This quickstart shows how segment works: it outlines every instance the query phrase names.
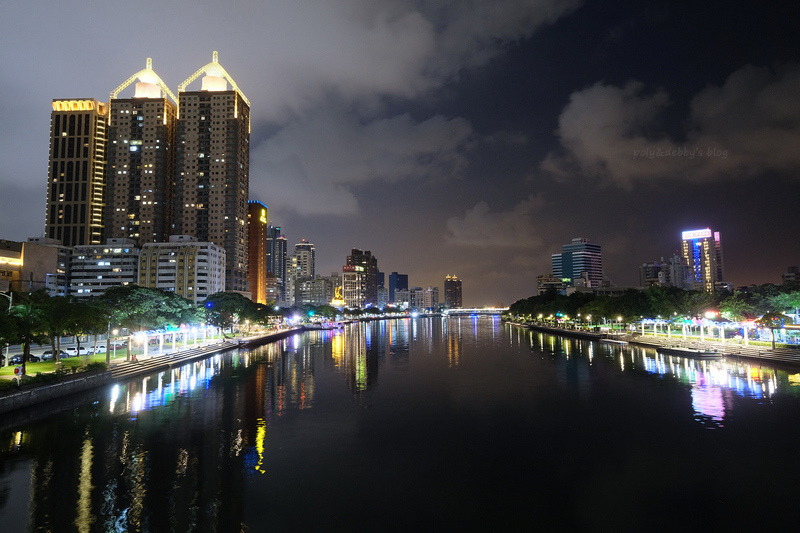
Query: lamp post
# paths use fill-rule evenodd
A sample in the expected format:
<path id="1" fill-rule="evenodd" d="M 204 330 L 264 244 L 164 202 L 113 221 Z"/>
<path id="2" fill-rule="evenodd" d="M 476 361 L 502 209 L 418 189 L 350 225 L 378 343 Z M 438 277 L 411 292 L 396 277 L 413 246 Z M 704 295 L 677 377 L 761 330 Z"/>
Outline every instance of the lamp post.
<path id="1" fill-rule="evenodd" d="M 9 299 L 9 305 L 8 310 L 10 314 L 13 302 L 13 294 L 9 288 L 9 294 L 1 293 L 0 294 L 5 297 Z M 8 359 L 10 344 L 7 343 L 5 347 L 5 358 L 1 366 L 6 366 L 8 363 Z"/>

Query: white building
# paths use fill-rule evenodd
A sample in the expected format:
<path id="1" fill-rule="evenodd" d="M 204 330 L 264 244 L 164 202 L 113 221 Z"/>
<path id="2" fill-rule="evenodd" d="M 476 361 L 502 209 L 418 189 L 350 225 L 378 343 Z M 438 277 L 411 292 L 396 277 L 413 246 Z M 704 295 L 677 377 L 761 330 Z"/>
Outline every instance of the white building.
<path id="1" fill-rule="evenodd" d="M 423 297 L 423 307 L 426 309 L 436 309 L 439 304 L 439 288 L 430 286 L 425 289 Z"/>
<path id="2" fill-rule="evenodd" d="M 226 253 L 222 247 L 210 242 L 198 242 L 195 237 L 183 235 L 170 236 L 170 243 L 147 243 L 143 245 L 139 259 L 138 284 L 143 287 L 156 288 L 174 293 L 196 303 L 204 301 L 208 296 L 225 290 L 225 275 Z"/>
<path id="3" fill-rule="evenodd" d="M 107 239 L 106 245 L 87 245 L 74 247 L 70 258 L 69 289 L 69 294 L 79 298 L 89 298 L 103 294 L 106 290 L 112 287 L 133 284 L 137 283 L 137 275 L 140 251 L 133 240 L 122 238 Z"/>
<path id="4" fill-rule="evenodd" d="M 366 282 L 364 267 L 355 265 L 346 265 L 342 267 L 342 296 L 348 308 L 363 308 L 366 300 L 366 292 L 365 288 Z"/>

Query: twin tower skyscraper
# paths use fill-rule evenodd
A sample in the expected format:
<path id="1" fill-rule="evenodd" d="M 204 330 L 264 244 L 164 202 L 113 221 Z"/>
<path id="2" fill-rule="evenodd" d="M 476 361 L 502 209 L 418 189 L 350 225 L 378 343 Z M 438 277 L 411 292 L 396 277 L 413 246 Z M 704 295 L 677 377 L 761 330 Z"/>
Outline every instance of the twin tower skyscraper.
<path id="1" fill-rule="evenodd" d="M 132 76 L 111 92 L 108 103 L 92 99 L 53 100 L 52 107 L 45 236 L 68 246 L 101 244 L 111 238 L 131 239 L 140 247 L 143 243 L 168 241 L 171 235 L 189 235 L 226 249 L 226 291 L 248 292 L 248 217 L 250 133 L 250 103 L 235 82 L 221 66 L 215 51 L 212 60 L 179 85 L 177 97 L 153 70 L 149 57 L 145 68 Z M 135 82 L 134 96 L 120 99 L 119 94 Z M 199 78 L 200 90 L 187 90 Z"/>

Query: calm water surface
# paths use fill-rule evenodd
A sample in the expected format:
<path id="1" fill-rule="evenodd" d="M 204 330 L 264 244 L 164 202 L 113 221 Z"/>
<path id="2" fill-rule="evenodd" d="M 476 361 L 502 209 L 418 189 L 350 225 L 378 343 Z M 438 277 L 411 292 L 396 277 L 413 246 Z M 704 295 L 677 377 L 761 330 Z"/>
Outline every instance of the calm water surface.
<path id="1" fill-rule="evenodd" d="M 782 525 L 793 519 L 800 491 L 800 373 L 734 361 L 704 362 L 656 355 L 654 351 L 559 338 L 514 328 L 491 318 L 425 318 L 366 323 L 331 332 L 310 332 L 250 351 L 236 351 L 85 395 L 73 408 L 21 425 L 0 418 L 0 531 L 306 531 L 357 528 L 368 530 L 717 530 Z"/>

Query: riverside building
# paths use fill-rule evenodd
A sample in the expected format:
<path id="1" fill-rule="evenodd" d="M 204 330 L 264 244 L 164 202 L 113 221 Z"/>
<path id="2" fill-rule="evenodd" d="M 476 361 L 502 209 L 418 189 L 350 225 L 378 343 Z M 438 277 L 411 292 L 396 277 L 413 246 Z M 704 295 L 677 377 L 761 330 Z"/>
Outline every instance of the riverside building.
<path id="1" fill-rule="evenodd" d="M 106 163 L 106 145 L 108 104 L 92 99 L 52 100 L 45 233 L 46 238 L 59 240 L 66 246 L 101 244 L 103 226 L 103 213 L 104 175 Z"/>
<path id="2" fill-rule="evenodd" d="M 252 301 L 261 304 L 267 304 L 267 249 L 268 207 L 262 203 L 257 201 L 249 201 L 248 206 L 248 280 Z"/>
<path id="3" fill-rule="evenodd" d="M 552 275 L 561 279 L 565 286 L 574 286 L 577 280 L 583 278 L 587 287 L 601 287 L 603 280 L 603 276 L 601 246 L 591 242 L 585 238 L 574 238 L 570 244 L 562 245 L 562 254 L 552 254 Z"/>
<path id="4" fill-rule="evenodd" d="M 205 300 L 208 296 L 225 290 L 225 250 L 216 244 L 208 242 L 198 242 L 195 237 L 178 235 L 170 237 L 169 243 L 146 243 L 141 249 L 138 268 L 138 285 L 172 292 L 196 304 Z"/>
<path id="5" fill-rule="evenodd" d="M 462 282 L 456 276 L 447 275 L 444 282 L 445 306 L 449 308 L 462 308 Z"/>
<path id="6" fill-rule="evenodd" d="M 709 228 L 682 232 L 682 254 L 689 271 L 689 278 L 692 284 L 692 289 L 713 293 L 717 284 L 724 281 L 722 251 L 719 232 L 714 232 Z"/>
<path id="7" fill-rule="evenodd" d="M 106 238 L 133 240 L 137 246 L 150 242 L 164 242 L 171 233 L 171 227 L 175 162 L 175 137 L 177 112 L 176 97 L 152 68 L 152 60 L 147 58 L 146 68 L 133 75 L 110 94 L 104 224 Z M 118 98 L 120 93 L 137 80 L 134 96 L 128 98 Z"/>
<path id="8" fill-rule="evenodd" d="M 202 67 L 178 86 L 179 102 L 179 116 L 177 128 L 177 157 L 173 233 L 196 236 L 201 242 L 212 242 L 226 249 L 226 290 L 242 293 L 249 297 L 248 278 L 247 206 L 249 193 L 250 103 L 236 83 L 219 63 L 217 52 L 213 52 L 212 62 Z M 192 91 L 187 90 L 188 86 L 202 76 L 201 89 Z"/>

